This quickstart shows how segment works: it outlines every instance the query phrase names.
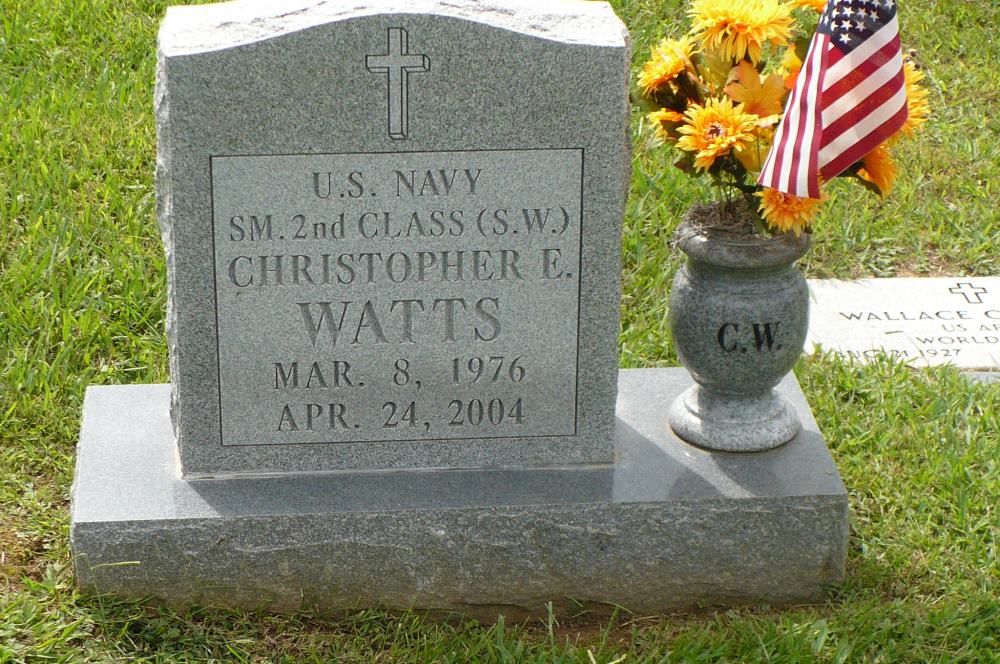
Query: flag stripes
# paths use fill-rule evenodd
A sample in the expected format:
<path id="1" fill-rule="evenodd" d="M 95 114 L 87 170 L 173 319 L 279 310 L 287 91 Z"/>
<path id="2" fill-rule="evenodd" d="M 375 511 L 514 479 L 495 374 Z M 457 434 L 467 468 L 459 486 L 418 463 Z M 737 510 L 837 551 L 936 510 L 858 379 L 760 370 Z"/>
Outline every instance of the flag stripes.
<path id="1" fill-rule="evenodd" d="M 811 44 L 798 79 L 786 105 L 784 117 L 776 131 L 771 152 L 762 169 L 760 180 L 772 182 L 769 186 L 783 190 L 791 187 L 790 179 L 794 172 L 796 180 L 794 188 L 812 191 L 807 175 L 810 170 L 816 172 L 818 155 L 818 137 L 814 129 L 820 109 L 816 103 L 821 79 L 820 73 L 826 52 L 826 35 L 818 35 Z M 774 159 L 775 153 L 786 155 L 785 159 Z M 819 196 L 817 184 L 814 198 Z M 803 155 L 807 160 L 805 164 L 801 163 Z"/>
<path id="2" fill-rule="evenodd" d="M 829 180 L 860 160 L 899 129 L 906 120 L 907 100 L 895 0 L 829 0 L 786 106 L 784 116 L 775 133 L 772 146 L 758 179 L 758 184 L 800 197 L 820 198 L 819 179 Z"/>

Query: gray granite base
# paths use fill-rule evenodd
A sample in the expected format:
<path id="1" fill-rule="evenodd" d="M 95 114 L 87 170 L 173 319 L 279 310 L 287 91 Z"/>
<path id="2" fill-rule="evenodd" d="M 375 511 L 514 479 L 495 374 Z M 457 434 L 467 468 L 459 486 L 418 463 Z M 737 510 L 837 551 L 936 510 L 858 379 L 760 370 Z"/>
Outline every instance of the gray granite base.
<path id="1" fill-rule="evenodd" d="M 78 584 L 87 591 L 129 596 L 154 596 L 173 604 L 193 603 L 285 611 L 308 610 L 331 612 L 361 607 L 412 608 L 494 619 L 500 611 L 511 616 L 544 615 L 548 601 L 560 612 L 618 605 L 645 615 L 708 605 L 820 602 L 827 587 L 843 580 L 848 531 L 848 504 L 845 488 L 797 382 L 791 376 L 778 388 L 798 410 L 804 429 L 781 448 L 754 454 L 708 452 L 678 440 L 667 425 L 667 406 L 692 383 L 683 369 L 622 370 L 616 424 L 617 462 L 611 466 L 341 473 L 194 481 L 181 481 L 168 411 L 169 385 L 90 387 L 86 396 L 72 502 L 71 539 Z"/>
<path id="2" fill-rule="evenodd" d="M 757 395 L 736 395 L 716 394 L 700 385 L 694 385 L 682 393 L 672 404 L 669 413 L 669 423 L 674 432 L 685 441 L 711 450 L 735 452 L 757 452 L 775 448 L 788 442 L 797 434 L 801 427 L 796 411 L 783 395 L 772 389 Z"/>

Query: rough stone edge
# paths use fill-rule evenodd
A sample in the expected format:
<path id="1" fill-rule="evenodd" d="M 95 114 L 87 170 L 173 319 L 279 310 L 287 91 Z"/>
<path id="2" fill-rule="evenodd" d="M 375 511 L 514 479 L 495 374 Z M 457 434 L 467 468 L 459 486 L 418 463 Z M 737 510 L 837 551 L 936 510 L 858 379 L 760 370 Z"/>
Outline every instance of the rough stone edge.
<path id="1" fill-rule="evenodd" d="M 178 320 L 175 299 L 177 276 L 174 262 L 175 250 L 173 229 L 175 224 L 173 205 L 173 195 L 171 157 L 171 142 L 168 84 L 168 60 L 161 51 L 157 49 L 153 103 L 156 136 L 155 187 L 156 215 L 165 255 L 166 307 L 165 316 L 165 327 L 168 352 L 168 366 L 171 377 L 180 375 L 178 351 Z M 179 410 L 181 406 L 177 384 L 171 385 L 170 417 L 175 439 L 179 436 Z"/>
<path id="2" fill-rule="evenodd" d="M 176 6 L 168 8 L 159 32 L 158 49 L 166 57 L 183 56 L 231 48 L 281 36 L 327 23 L 380 14 L 435 14 L 482 23 L 550 40 L 599 46 L 626 47 L 628 31 L 607 2 L 524 0 L 377 0 L 347 2 L 324 0 L 300 0 L 278 3 L 267 0 L 231 0 L 230 2 L 199 6 Z"/>
<path id="3" fill-rule="evenodd" d="M 667 517 L 658 523 L 672 533 L 659 539 L 678 538 L 688 522 L 684 512 L 702 512 L 706 518 L 758 515 L 770 511 L 775 529 L 787 536 L 785 525 L 791 517 L 802 524 L 803 543 L 811 532 L 818 545 L 806 565 L 796 566 L 793 557 L 771 559 L 764 577 L 761 563 L 691 570 L 691 564 L 712 563 L 693 554 L 655 576 L 648 562 L 658 552 L 629 550 L 633 537 L 619 538 L 625 544 L 617 549 L 595 551 L 589 578 L 580 578 L 578 568 L 542 579 L 526 574 L 527 591 L 517 587 L 506 597 L 498 596 L 492 567 L 481 570 L 480 589 L 466 581 L 451 590 L 433 586 L 422 588 L 416 574 L 411 578 L 414 585 L 389 594 L 362 580 L 309 588 L 314 576 L 305 573 L 297 585 L 287 579 L 265 583 L 267 563 L 247 567 L 244 552 L 226 549 L 228 527 L 238 522 L 259 532 L 281 532 L 283 515 L 233 517 L 226 519 L 180 519 L 167 522 L 76 523 L 70 531 L 74 551 L 99 551 L 115 560 L 88 566 L 86 552 L 74 557 L 77 583 L 84 592 L 156 600 L 171 606 L 197 605 L 288 613 L 304 611 L 326 615 L 373 607 L 392 611 L 415 610 L 434 616 L 462 615 L 491 623 L 500 615 L 515 619 L 546 616 L 551 608 L 559 616 L 581 613 L 608 615 L 617 607 L 645 615 L 762 604 L 776 607 L 822 603 L 845 578 L 849 511 L 846 495 L 801 497 L 670 501 Z M 559 520 L 572 506 L 540 506 L 491 511 L 487 508 L 421 511 L 409 516 L 406 509 L 380 513 L 384 517 L 422 524 L 448 522 L 466 525 L 466 537 L 474 538 L 486 522 L 515 521 L 519 512 L 550 523 L 551 531 L 585 529 L 571 518 Z M 174 579 L 156 573 L 144 578 L 129 548 L 147 546 L 152 538 L 164 552 L 181 550 L 193 558 L 199 551 L 216 555 L 217 568 L 186 569 Z M 637 540 L 652 519 L 664 514 L 664 503 L 628 503 L 600 506 L 608 518 L 603 522 L 586 513 L 587 531 L 616 526 L 608 509 L 620 512 L 619 523 L 635 524 Z M 227 578 L 226 564 L 234 562 L 248 582 L 244 585 L 223 582 L 213 585 L 203 578 L 214 571 Z M 707 533 L 700 531 L 701 540 L 724 541 L 730 533 L 727 524 Z M 734 542 L 725 552 L 737 559 L 749 549 L 745 542 Z M 546 555 L 544 536 L 534 551 L 527 552 L 527 559 Z M 378 547 L 357 540 L 358 530 L 350 529 L 345 539 L 356 545 Z M 335 516 L 361 524 L 364 513 Z M 447 563 L 428 573 L 447 579 Z M 316 557 L 316 543 L 306 534 L 310 556 Z M 287 556 L 288 543 L 283 541 L 273 547 Z M 108 545 L 113 535 L 119 535 L 119 546 Z M 335 555 L 339 539 L 328 546 Z M 368 573 L 379 576 L 378 563 Z M 560 561 L 553 556 L 547 570 Z M 609 558 L 618 569 L 608 570 Z M 184 538 L 195 532 L 197 541 Z M 481 602 L 481 592 L 492 593 Z"/>

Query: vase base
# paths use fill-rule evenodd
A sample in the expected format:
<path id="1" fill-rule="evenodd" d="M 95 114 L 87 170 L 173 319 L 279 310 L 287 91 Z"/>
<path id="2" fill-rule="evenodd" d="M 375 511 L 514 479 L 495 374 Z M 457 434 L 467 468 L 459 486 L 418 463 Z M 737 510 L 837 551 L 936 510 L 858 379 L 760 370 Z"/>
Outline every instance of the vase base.
<path id="1" fill-rule="evenodd" d="M 670 408 L 669 419 L 671 428 L 682 439 L 697 446 L 717 451 L 746 452 L 763 451 L 781 446 L 794 438 L 801 428 L 801 424 L 794 410 L 784 397 L 773 390 L 759 396 L 734 396 L 713 394 L 696 384 L 677 397 Z"/>

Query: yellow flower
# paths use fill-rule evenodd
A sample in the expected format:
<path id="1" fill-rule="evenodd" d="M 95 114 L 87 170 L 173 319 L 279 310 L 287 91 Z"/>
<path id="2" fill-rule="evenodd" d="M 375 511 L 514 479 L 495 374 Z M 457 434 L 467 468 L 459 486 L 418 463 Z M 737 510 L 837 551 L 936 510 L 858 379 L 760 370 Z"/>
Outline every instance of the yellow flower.
<path id="1" fill-rule="evenodd" d="M 781 69 L 785 71 L 784 78 L 785 86 L 787 90 L 793 90 L 795 82 L 803 64 L 796 51 L 794 45 L 788 47 L 780 63 Z"/>
<path id="2" fill-rule="evenodd" d="M 759 137 L 749 144 L 735 149 L 734 153 L 736 157 L 749 173 L 758 173 L 771 148 L 772 135 L 765 137 Z"/>
<path id="3" fill-rule="evenodd" d="M 693 18 L 691 34 L 702 43 L 704 51 L 718 50 L 724 58 L 733 62 L 743 59 L 747 54 L 754 63 L 760 60 L 765 43 L 769 42 L 774 45 L 785 45 L 790 37 L 794 22 L 791 13 L 791 6 L 777 0 L 694 0 L 689 13 Z"/>
<path id="4" fill-rule="evenodd" d="M 822 203 L 820 199 L 801 198 L 772 189 L 765 188 L 756 194 L 761 198 L 760 211 L 766 222 L 772 229 L 786 232 L 790 231 L 798 235 L 809 228 L 810 223 Z"/>
<path id="5" fill-rule="evenodd" d="M 785 94 L 784 83 L 782 77 L 772 73 L 762 83 L 760 75 L 754 66 L 743 60 L 733 71 L 735 81 L 726 86 L 725 91 L 733 100 L 744 104 L 746 112 L 754 114 L 762 118 L 780 114 L 783 108 L 782 101 Z"/>
<path id="6" fill-rule="evenodd" d="M 822 13 L 824 11 L 826 4 L 826 0 L 790 0 L 790 4 L 795 8 L 810 8 L 814 10 L 818 13 Z"/>
<path id="7" fill-rule="evenodd" d="M 652 48 L 650 60 L 646 62 L 638 78 L 638 83 L 646 95 L 650 95 L 661 89 L 688 68 L 694 68 L 691 59 L 693 43 L 687 36 L 680 39 L 664 39 L 656 46 Z"/>
<path id="8" fill-rule="evenodd" d="M 675 141 L 677 139 L 676 130 L 676 126 L 684 121 L 684 116 L 680 113 L 667 109 L 662 109 L 649 113 L 646 117 L 647 121 L 654 127 L 654 135 L 657 140 L 661 142 Z"/>
<path id="9" fill-rule="evenodd" d="M 863 158 L 863 167 L 857 172 L 861 178 L 874 184 L 879 190 L 882 196 L 886 197 L 890 194 L 898 175 L 898 169 L 890 153 L 887 145 L 884 142 Z"/>
<path id="10" fill-rule="evenodd" d="M 928 99 L 929 92 L 921 83 L 925 77 L 922 71 L 916 68 L 912 61 L 906 60 L 904 64 L 904 71 L 908 110 L 908 117 L 899 133 L 909 137 L 926 122 L 930 111 Z"/>
<path id="11" fill-rule="evenodd" d="M 732 149 L 742 149 L 753 143 L 757 116 L 745 113 L 742 104 L 735 107 L 729 98 L 711 99 L 704 105 L 692 104 L 685 113 L 685 123 L 677 131 L 684 135 L 677 141 L 677 147 L 683 150 L 695 153 L 695 168 L 704 170 L 709 169 L 717 158 L 729 153 Z"/>

